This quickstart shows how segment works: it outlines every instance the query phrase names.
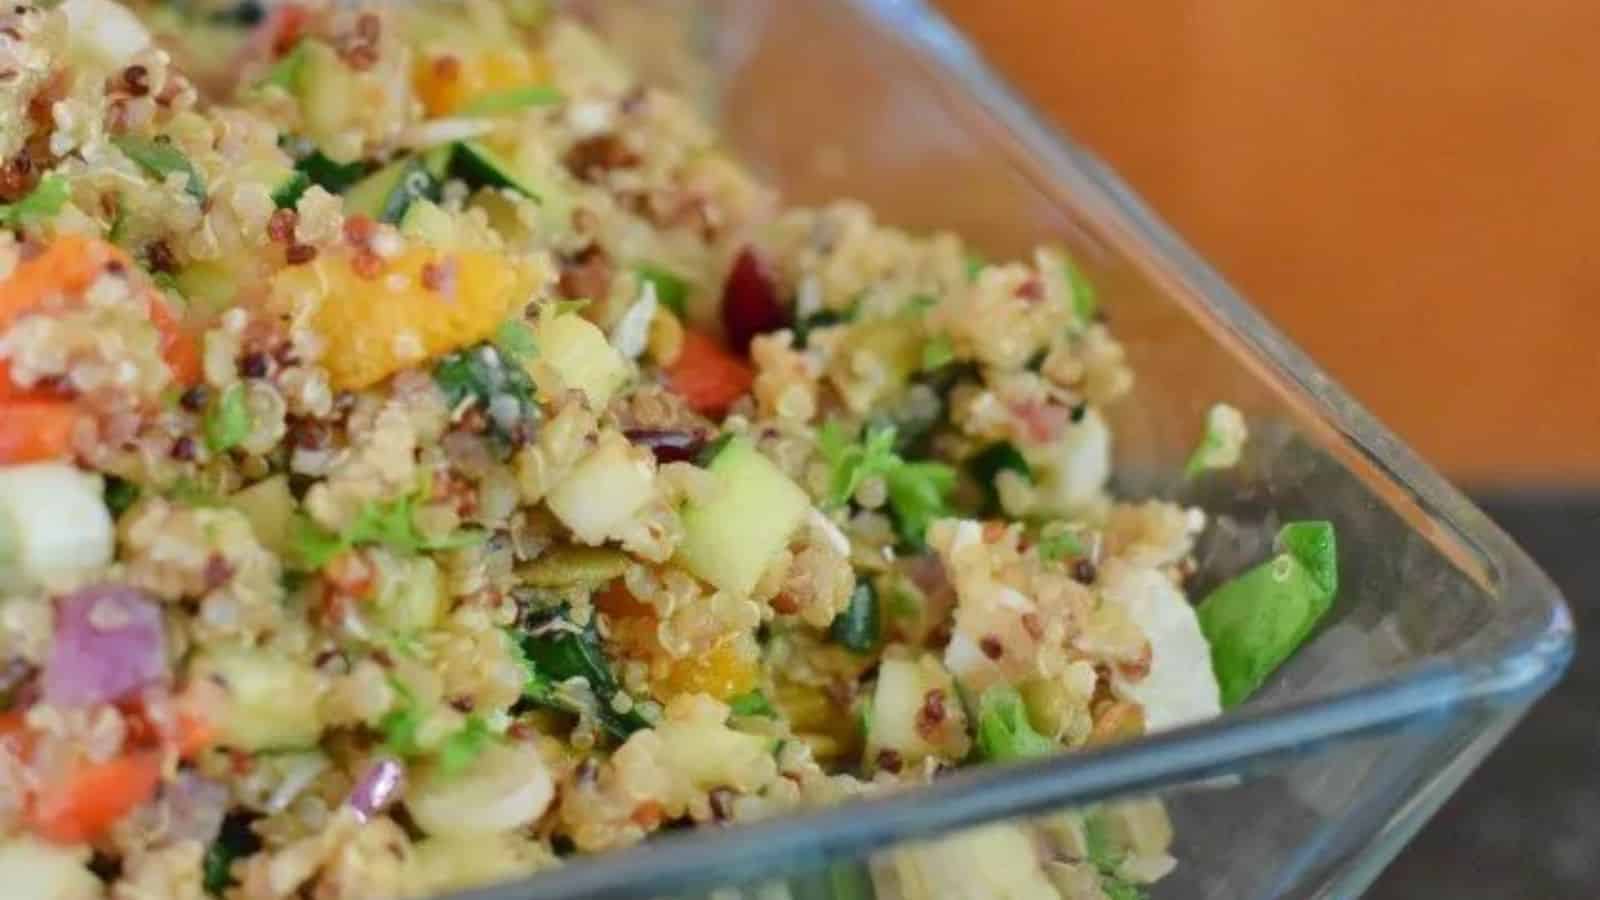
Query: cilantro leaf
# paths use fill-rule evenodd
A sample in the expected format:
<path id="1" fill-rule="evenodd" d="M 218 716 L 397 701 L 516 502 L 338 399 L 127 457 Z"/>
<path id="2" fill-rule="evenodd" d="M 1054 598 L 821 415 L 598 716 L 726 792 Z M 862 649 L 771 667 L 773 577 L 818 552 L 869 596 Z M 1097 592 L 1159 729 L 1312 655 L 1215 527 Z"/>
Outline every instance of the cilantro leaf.
<path id="1" fill-rule="evenodd" d="M 424 718 L 424 714 L 414 694 L 401 682 L 391 679 L 391 686 L 399 698 L 395 706 L 379 721 L 378 730 L 383 733 L 385 746 L 395 754 L 405 757 L 417 756 L 421 751 L 416 737 Z"/>
<path id="2" fill-rule="evenodd" d="M 950 466 L 933 462 L 907 462 L 895 452 L 896 430 L 892 425 L 870 429 L 863 441 L 851 442 L 837 422 L 830 421 L 819 431 L 818 448 L 830 469 L 829 490 L 823 504 L 834 507 L 845 505 L 864 481 L 873 476 L 884 477 L 890 507 L 902 536 L 913 545 L 920 545 L 928 524 L 947 513 L 947 501 L 956 484 L 956 473 Z"/>
<path id="3" fill-rule="evenodd" d="M 10 226 L 18 226 L 52 217 L 62 209 L 70 198 L 70 191 L 66 178 L 56 175 L 47 175 L 41 179 L 31 192 L 11 205 L 0 204 L 0 223 Z"/>
<path id="4" fill-rule="evenodd" d="M 681 276 L 661 266 L 651 263 L 641 263 L 635 266 L 635 271 L 640 280 L 653 285 L 658 301 L 680 318 L 686 315 L 690 286 L 687 280 Z"/>
<path id="5" fill-rule="evenodd" d="M 902 537 L 915 546 L 921 545 L 929 525 L 936 519 L 947 515 L 949 497 L 956 485 L 956 474 L 954 469 L 944 464 L 931 462 L 903 463 L 887 475 L 889 503 Z"/>

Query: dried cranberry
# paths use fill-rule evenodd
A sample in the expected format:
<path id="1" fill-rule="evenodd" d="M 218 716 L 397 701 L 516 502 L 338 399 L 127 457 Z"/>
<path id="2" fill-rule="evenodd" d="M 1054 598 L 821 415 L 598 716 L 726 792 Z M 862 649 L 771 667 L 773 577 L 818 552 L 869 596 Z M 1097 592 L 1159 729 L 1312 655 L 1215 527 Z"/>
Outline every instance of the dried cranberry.
<path id="1" fill-rule="evenodd" d="M 754 336 L 787 327 L 790 323 L 789 312 L 781 301 L 776 281 L 767 265 L 753 249 L 747 247 L 741 251 L 724 287 L 722 310 L 722 319 L 731 347 L 741 353 L 747 353 Z"/>
<path id="2" fill-rule="evenodd" d="M 663 463 L 691 461 L 695 459 L 706 444 L 706 435 L 701 431 L 656 429 L 632 429 L 625 432 L 625 436 L 633 443 L 646 447 L 651 450 L 658 462 Z"/>

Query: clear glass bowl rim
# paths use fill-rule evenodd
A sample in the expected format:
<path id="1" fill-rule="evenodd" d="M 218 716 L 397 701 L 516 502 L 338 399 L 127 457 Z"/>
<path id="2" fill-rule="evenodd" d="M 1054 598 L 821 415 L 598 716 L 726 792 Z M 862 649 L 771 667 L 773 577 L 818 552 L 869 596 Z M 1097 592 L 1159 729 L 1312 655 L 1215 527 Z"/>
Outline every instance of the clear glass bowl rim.
<path id="1" fill-rule="evenodd" d="M 1133 190 L 1092 154 L 1052 127 L 984 63 L 969 41 L 924 0 L 835 0 L 876 22 L 924 59 L 957 79 L 1027 152 L 1080 200 L 1134 235 L 1175 275 L 1192 287 L 1210 313 L 1261 357 L 1277 377 L 1312 400 L 1325 422 L 1427 515 L 1473 546 L 1483 556 L 1496 595 L 1517 598 L 1520 609 L 1490 629 L 1492 640 L 1475 642 L 1469 655 L 1423 664 L 1359 690 L 1266 710 L 1233 712 L 1222 718 L 1118 746 L 1020 764 L 963 769 L 922 789 L 728 829 L 667 836 L 627 850 L 568 861 L 563 867 L 521 881 L 450 895 L 457 900 L 528 900 L 656 896 L 782 876 L 830 860 L 958 829 L 1204 778 L 1303 754 L 1308 746 L 1330 745 L 1388 732 L 1472 703 L 1526 704 L 1557 681 L 1576 651 L 1571 614 L 1557 587 L 1504 532 L 1362 407 L 1236 293 L 1150 210 Z"/>

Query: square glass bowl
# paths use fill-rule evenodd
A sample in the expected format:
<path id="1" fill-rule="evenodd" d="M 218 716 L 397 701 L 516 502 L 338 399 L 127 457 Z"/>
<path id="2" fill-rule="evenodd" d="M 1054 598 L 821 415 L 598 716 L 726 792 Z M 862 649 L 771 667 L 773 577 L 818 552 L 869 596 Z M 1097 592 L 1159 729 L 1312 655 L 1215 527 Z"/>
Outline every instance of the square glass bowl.
<path id="1" fill-rule="evenodd" d="M 1132 396 L 1113 408 L 1119 495 L 1172 497 L 1200 504 L 1212 515 L 1194 593 L 1264 557 L 1280 520 L 1330 518 L 1340 537 L 1342 587 L 1334 609 L 1315 637 L 1249 703 L 1217 720 L 1121 745 L 1021 764 L 960 770 L 924 788 L 757 824 L 665 835 L 630 850 L 580 859 L 526 881 L 462 895 L 483 900 L 690 896 L 796 898 L 1049 896 L 1002 884 L 1009 864 L 954 841 L 931 846 L 947 870 L 915 885 L 885 877 L 919 842 L 993 822 L 1015 822 L 1121 797 L 1158 795 L 1172 818 L 1178 870 L 1151 890 L 1152 897 L 1216 900 L 1356 896 L 1562 672 L 1574 649 L 1572 623 L 1556 588 L 1503 533 L 1370 416 L 1208 269 L 1099 162 L 1049 129 L 983 65 L 962 38 L 919 0 L 664 0 L 588 4 L 644 74 L 669 76 L 712 106 L 733 147 L 794 204 L 858 197 L 892 225 L 967 235 L 994 258 L 1024 254 L 1041 242 L 1064 243 L 1091 274 L 1139 380 Z M 1177 477 L 1209 406 L 1219 400 L 1238 406 L 1250 420 L 1252 437 L 1242 466 L 1189 484 Z"/>

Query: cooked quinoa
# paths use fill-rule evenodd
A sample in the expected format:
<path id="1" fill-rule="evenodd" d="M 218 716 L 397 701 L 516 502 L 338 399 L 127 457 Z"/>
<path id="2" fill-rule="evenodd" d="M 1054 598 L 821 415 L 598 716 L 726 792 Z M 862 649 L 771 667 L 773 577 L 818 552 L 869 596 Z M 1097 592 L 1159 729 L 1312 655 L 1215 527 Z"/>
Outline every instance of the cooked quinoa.
<path id="1" fill-rule="evenodd" d="M 1316 522 L 1286 528 L 1278 555 L 1193 607 L 1183 590 L 1206 514 L 1168 502 L 1112 497 L 1109 408 L 1134 380 L 1083 271 L 1059 248 L 992 262 L 954 235 L 904 233 L 856 203 L 789 209 L 739 165 L 686 100 L 637 80 L 577 14 L 530 0 L 354 6 L 26 1 L 0 9 L 0 878 L 9 897 L 133 899 L 416 898 L 537 873 L 577 854 L 622 850 L 667 828 L 748 821 L 924 784 L 947 769 L 1119 742 L 1211 717 L 1252 690 L 1304 638 L 1333 597 L 1331 532 Z M 932 890 L 959 870 L 1001 872 L 1012 895 L 1124 899 L 1172 870 L 1171 827 L 1152 800 L 1059 816 L 1033 833 L 1005 825 L 941 844 L 917 865 L 874 869 L 879 896 Z M 1238 412 L 1218 406 L 1191 475 L 1237 463 L 1247 434 Z M 1250 625 L 1263 602 L 1297 615 L 1268 635 Z"/>

